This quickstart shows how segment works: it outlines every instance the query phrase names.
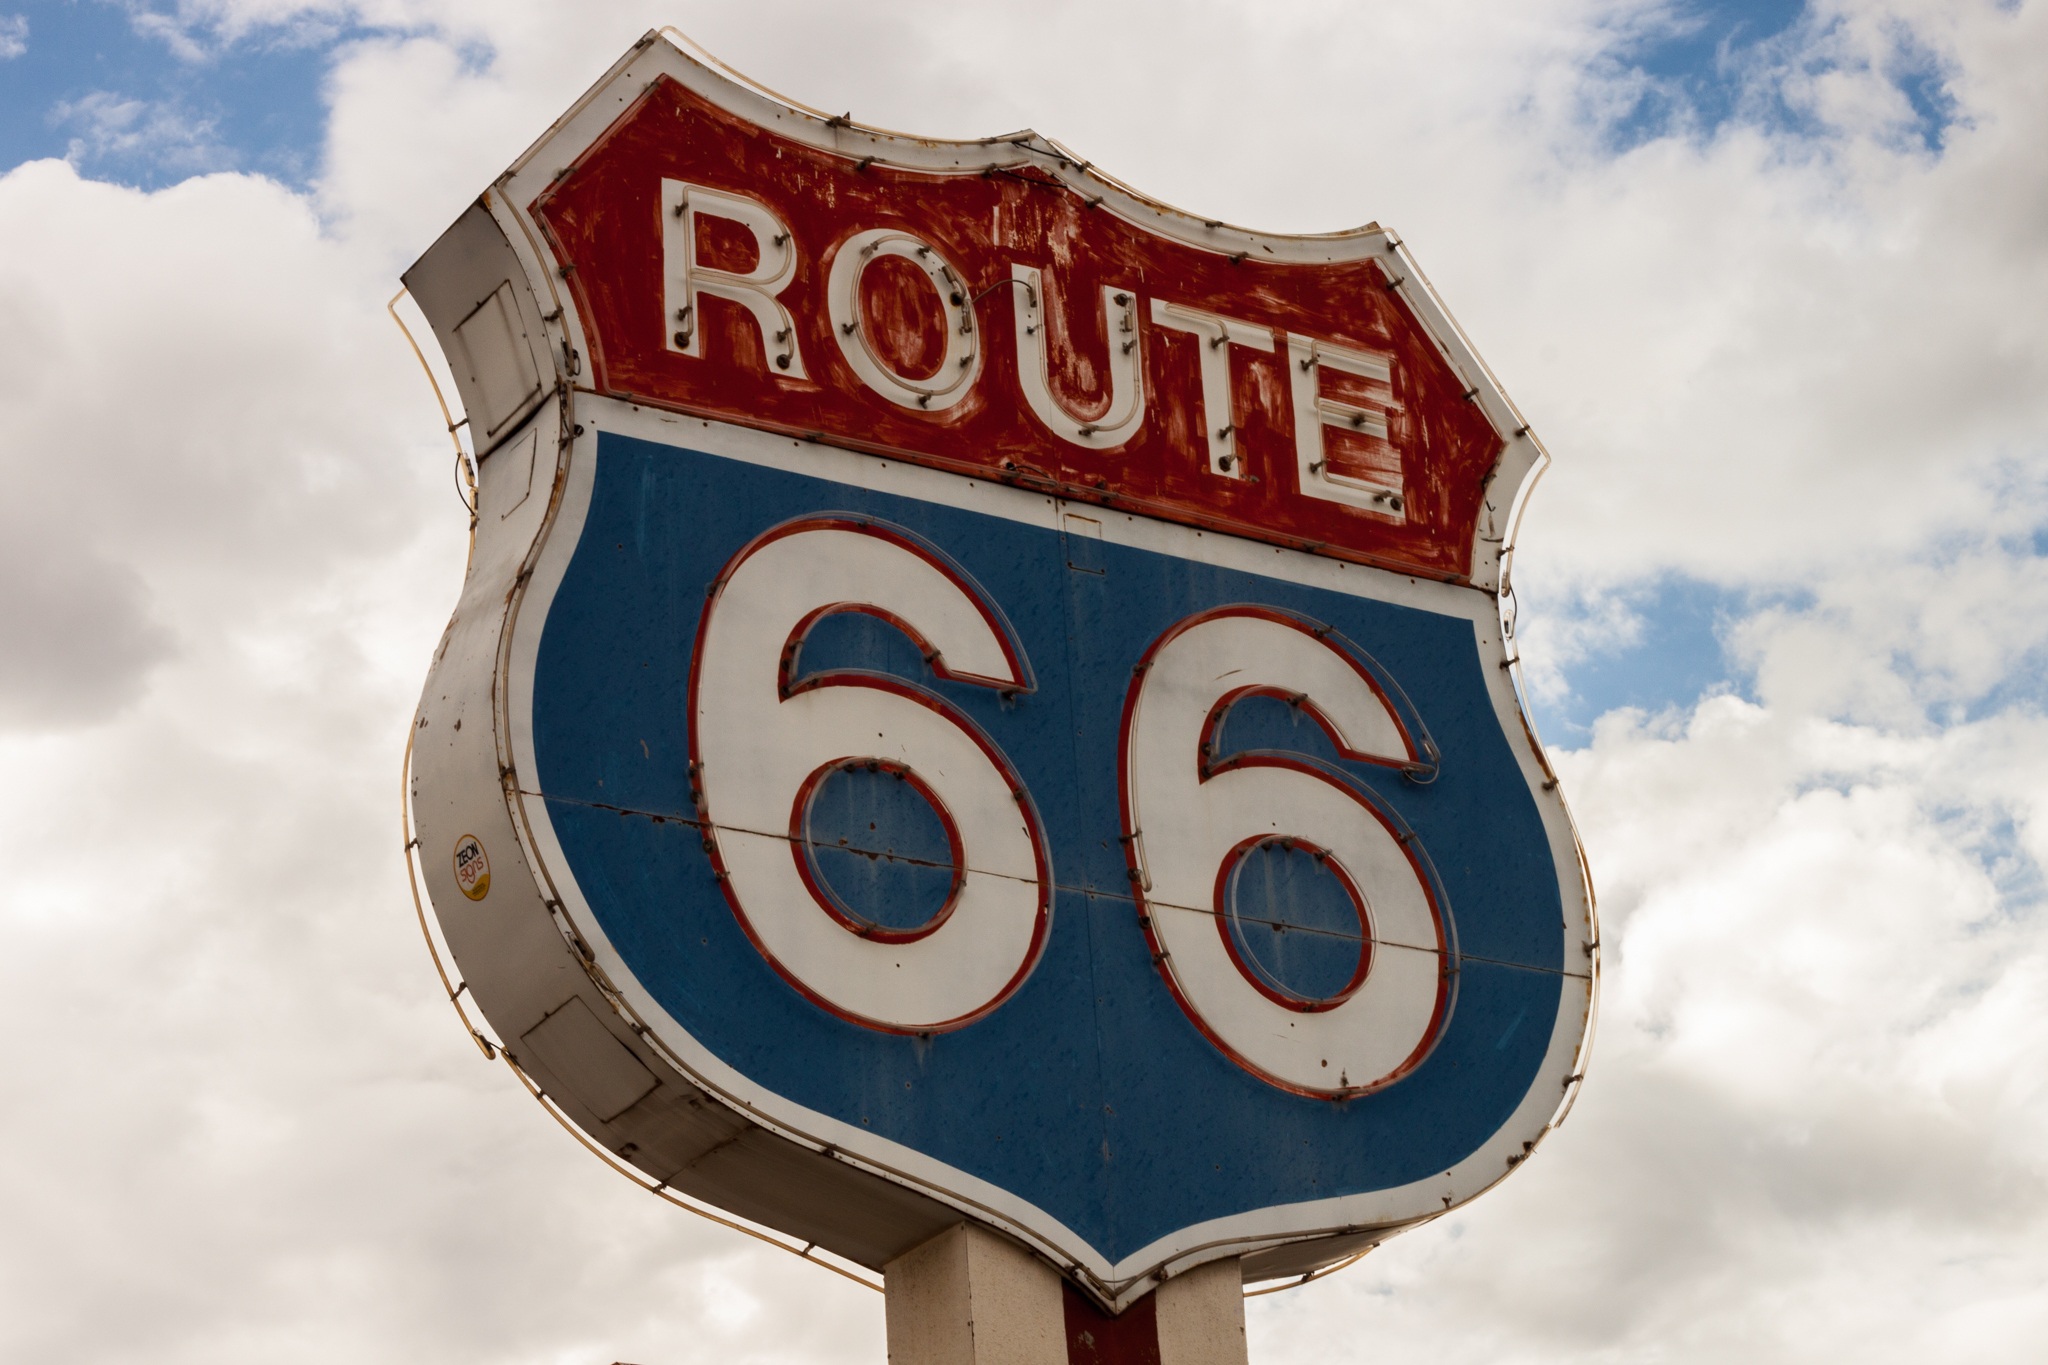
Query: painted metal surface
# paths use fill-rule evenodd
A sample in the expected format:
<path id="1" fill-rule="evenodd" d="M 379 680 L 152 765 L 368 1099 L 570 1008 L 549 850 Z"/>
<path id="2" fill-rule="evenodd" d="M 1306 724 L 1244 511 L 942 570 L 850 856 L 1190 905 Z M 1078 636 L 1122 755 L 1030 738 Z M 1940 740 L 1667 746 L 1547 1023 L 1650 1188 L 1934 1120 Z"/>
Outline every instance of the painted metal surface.
<path id="1" fill-rule="evenodd" d="M 473 996 L 518 1062 L 596 1142 L 673 1187 L 876 1267 L 965 1215 L 1025 1242 L 1113 1311 L 1183 1268 L 1241 1255 L 1247 1279 L 1308 1272 L 1471 1198 L 1516 1166 L 1559 1119 L 1581 1075 L 1598 957 L 1589 885 L 1556 784 L 1522 715 L 1497 597 L 1515 511 L 1542 453 L 1393 238 L 1376 228 L 1325 238 L 1273 238 L 1191 218 L 1136 196 L 1034 134 L 960 145 L 905 138 L 801 111 L 720 75 L 649 35 L 406 276 L 449 356 L 482 457 L 473 566 L 417 720 L 412 816 L 437 919 Z"/>

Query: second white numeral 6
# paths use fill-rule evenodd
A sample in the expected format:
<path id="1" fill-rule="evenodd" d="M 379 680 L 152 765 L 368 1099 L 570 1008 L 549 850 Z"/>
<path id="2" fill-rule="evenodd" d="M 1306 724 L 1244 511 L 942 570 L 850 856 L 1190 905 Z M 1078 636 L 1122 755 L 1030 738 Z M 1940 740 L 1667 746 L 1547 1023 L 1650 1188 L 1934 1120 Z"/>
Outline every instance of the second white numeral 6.
<path id="1" fill-rule="evenodd" d="M 1233 1060 L 1272 1083 L 1310 1095 L 1339 1096 L 1372 1090 L 1407 1074 L 1429 1053 L 1449 1003 L 1447 918 L 1421 845 L 1398 817 L 1337 766 L 1279 748 L 1223 753 L 1226 725 L 1235 707 L 1252 702 L 1289 706 L 1324 732 L 1343 758 L 1380 764 L 1394 781 L 1434 775 L 1435 752 L 1418 727 L 1403 721 L 1374 665 L 1312 621 L 1260 607 L 1225 607 L 1184 620 L 1157 640 L 1138 667 L 1126 701 L 1122 753 L 1124 829 L 1134 893 L 1162 974 L 1192 1021 Z"/>

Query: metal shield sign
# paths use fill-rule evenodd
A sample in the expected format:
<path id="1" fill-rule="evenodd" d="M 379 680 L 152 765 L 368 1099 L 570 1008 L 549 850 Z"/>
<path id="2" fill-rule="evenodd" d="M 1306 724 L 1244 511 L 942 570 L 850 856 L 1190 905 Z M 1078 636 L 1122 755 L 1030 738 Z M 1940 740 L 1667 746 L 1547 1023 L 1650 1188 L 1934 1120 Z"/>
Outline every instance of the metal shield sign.
<path id="1" fill-rule="evenodd" d="M 1247 1279 L 1303 1272 L 1449 1209 L 1505 1176 L 1556 1123 L 1579 1081 L 1598 957 L 1589 889 L 1570 822 L 1519 700 L 1500 606 L 1514 515 L 1543 454 L 1394 237 L 1378 227 L 1313 239 L 1256 234 L 1155 204 L 1033 133 L 957 144 L 885 133 L 793 107 L 649 38 L 552 129 L 406 277 L 450 358 L 481 464 L 473 567 L 415 728 L 414 818 L 440 928 L 505 1049 L 591 1137 L 656 1179 L 877 1267 L 965 1215 L 1021 1239 L 1114 1309 L 1192 1264 L 1242 1256 Z"/>

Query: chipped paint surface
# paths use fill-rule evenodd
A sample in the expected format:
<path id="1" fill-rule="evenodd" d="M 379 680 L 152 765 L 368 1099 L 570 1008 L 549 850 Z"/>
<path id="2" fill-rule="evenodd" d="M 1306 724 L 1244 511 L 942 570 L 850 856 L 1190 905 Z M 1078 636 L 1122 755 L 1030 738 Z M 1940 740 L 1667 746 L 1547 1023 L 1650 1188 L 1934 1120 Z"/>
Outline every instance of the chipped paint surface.
<path id="1" fill-rule="evenodd" d="M 1119 507 L 1451 579 L 1466 576 L 1484 484 L 1505 442 L 1401 295 L 1406 282 L 1378 232 L 1340 241 L 1325 260 L 1282 259 L 1271 244 L 1206 247 L 1164 236 L 1066 183 L 1012 146 L 989 149 L 987 166 L 935 174 L 813 146 L 759 127 L 671 80 L 660 80 L 534 203 L 590 329 L 590 383 L 598 392 L 995 477 Z M 876 392 L 848 363 L 825 298 L 839 253 L 876 227 L 900 229 L 945 260 L 965 297 L 978 379 L 965 399 L 938 410 L 910 408 Z M 664 262 L 675 217 L 661 203 L 664 180 L 757 202 L 789 233 L 795 271 L 774 296 L 786 309 L 803 378 L 775 366 L 787 345 L 738 302 L 714 295 L 697 299 L 695 317 L 664 316 Z M 895 371 L 921 378 L 936 372 L 959 311 L 901 257 L 877 259 L 860 278 L 862 335 Z M 1333 477 L 1391 490 L 1398 500 L 1367 510 L 1307 494 L 1297 481 L 1298 395 L 1303 389 L 1371 415 L 1368 423 L 1328 422 L 1322 437 Z M 1133 343 L 1145 413 L 1128 439 L 1108 448 L 1075 437 L 1111 414 L 1111 357 Z M 727 274 L 753 271 L 761 256 L 750 232 L 711 209 L 694 215 L 699 261 Z M 1227 411 L 1204 402 L 1203 355 L 1221 333 L 1203 318 L 1226 320 L 1264 340 L 1264 349 L 1225 339 Z M 1020 355 L 1014 314 L 1042 292 L 1043 360 Z M 1072 420 L 1045 423 L 1023 402 L 1028 366 L 1042 363 L 1056 408 Z M 1315 362 L 1316 347 L 1380 358 L 1379 375 Z M 1207 457 L 1211 432 L 1228 428 L 1238 461 L 1218 472 Z M 1181 312 L 1182 326 L 1159 325 L 1148 308 L 1117 308 L 1122 294 Z M 692 355 L 672 344 L 680 328 L 693 335 Z M 1018 266 L 1035 272 L 1035 287 L 1015 282 Z M 1283 343 L 1299 337 L 1306 366 Z"/>

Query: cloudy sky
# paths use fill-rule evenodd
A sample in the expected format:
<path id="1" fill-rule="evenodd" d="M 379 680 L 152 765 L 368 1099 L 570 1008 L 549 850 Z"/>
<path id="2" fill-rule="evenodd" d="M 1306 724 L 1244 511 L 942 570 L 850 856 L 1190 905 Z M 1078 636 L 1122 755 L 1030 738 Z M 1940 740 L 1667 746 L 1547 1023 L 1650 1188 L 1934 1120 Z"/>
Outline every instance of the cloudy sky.
<path id="1" fill-rule="evenodd" d="M 2039 0 L 1439 0 L 1435 2 L 636 0 L 0 0 L 0 1138 L 0 1358 L 97 1364 L 881 1362 L 880 1298 L 640 1195 L 573 1145 L 455 1026 L 419 944 L 399 853 L 398 766 L 409 713 L 462 572 L 465 528 L 431 391 L 383 310 L 401 269 L 644 29 L 671 21 L 765 84 L 879 125 L 968 137 L 1034 126 L 1165 200 L 1276 231 L 1395 225 L 1556 456 L 1529 509 L 1518 570 L 1524 658 L 1600 887 L 1608 978 L 1591 1079 L 1566 1129 L 1504 1187 L 1323 1283 L 1252 1303 L 1254 1362 L 1965 1362 L 2028 1358 L 2048 1332 L 2048 574 L 2048 7 Z"/>

